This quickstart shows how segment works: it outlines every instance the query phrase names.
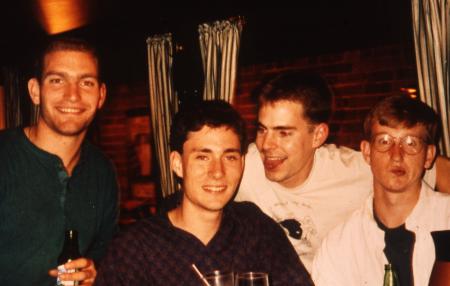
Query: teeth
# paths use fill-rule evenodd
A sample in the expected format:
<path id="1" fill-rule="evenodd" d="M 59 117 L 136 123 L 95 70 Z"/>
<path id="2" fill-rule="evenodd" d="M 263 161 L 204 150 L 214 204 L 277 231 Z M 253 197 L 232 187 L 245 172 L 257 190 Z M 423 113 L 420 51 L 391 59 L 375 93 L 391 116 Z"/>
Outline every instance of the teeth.
<path id="1" fill-rule="evenodd" d="M 76 108 L 59 108 L 60 111 L 66 113 L 76 113 L 80 112 L 80 109 Z"/>
<path id="2" fill-rule="evenodd" d="M 275 157 L 271 156 L 273 157 L 266 157 L 266 160 L 273 161 L 277 160 L 281 160 L 284 158 L 282 157 Z"/>
<path id="3" fill-rule="evenodd" d="M 264 155 L 264 158 L 263 159 L 267 161 L 276 161 L 285 159 L 285 156 L 281 156 L 269 155 Z"/>
<path id="4" fill-rule="evenodd" d="M 206 186 L 203 188 L 207 191 L 214 192 L 220 192 L 225 190 L 227 188 L 224 186 Z"/>

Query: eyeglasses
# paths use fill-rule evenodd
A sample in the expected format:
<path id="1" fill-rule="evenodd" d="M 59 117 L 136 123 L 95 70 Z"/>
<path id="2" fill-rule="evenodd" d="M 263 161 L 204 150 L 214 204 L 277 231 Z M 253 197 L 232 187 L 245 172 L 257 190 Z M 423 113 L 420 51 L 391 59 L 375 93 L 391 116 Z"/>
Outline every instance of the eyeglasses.
<path id="1" fill-rule="evenodd" d="M 422 138 L 414 136 L 408 135 L 401 138 L 394 137 L 388 134 L 377 134 L 372 140 L 372 145 L 377 151 L 382 152 L 386 152 L 390 150 L 396 142 L 400 141 L 399 145 L 406 154 L 413 155 L 417 154 L 422 151 L 426 143 Z"/>

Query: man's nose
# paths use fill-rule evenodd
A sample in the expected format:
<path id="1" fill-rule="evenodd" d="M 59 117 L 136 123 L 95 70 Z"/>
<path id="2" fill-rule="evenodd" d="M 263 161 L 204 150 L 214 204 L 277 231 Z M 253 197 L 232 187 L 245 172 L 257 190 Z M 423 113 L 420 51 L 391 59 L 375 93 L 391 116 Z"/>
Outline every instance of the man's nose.
<path id="1" fill-rule="evenodd" d="M 396 161 L 398 161 L 402 160 L 404 155 L 404 151 L 402 147 L 401 143 L 397 142 L 394 142 L 394 143 L 390 149 L 389 151 L 392 159 Z"/>
<path id="2" fill-rule="evenodd" d="M 66 97 L 71 101 L 76 101 L 80 99 L 80 88 L 78 84 L 79 83 L 70 82 L 67 86 L 66 93 Z"/>
<path id="3" fill-rule="evenodd" d="M 217 179 L 222 177 L 224 174 L 224 168 L 222 163 L 221 160 L 217 159 L 213 159 L 211 163 L 209 172 L 210 176 Z"/>
<path id="4" fill-rule="evenodd" d="M 261 146 L 263 150 L 268 150 L 273 148 L 276 146 L 276 142 L 274 134 L 271 132 L 266 132 L 261 139 Z"/>

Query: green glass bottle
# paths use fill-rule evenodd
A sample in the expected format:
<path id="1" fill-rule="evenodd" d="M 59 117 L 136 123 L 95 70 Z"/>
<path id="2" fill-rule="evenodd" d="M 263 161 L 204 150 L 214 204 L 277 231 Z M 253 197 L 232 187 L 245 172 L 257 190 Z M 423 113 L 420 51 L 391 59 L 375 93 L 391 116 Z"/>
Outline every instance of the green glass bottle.
<path id="1" fill-rule="evenodd" d="M 78 238 L 78 231 L 70 229 L 65 231 L 65 239 L 64 243 L 63 248 L 59 256 L 57 261 L 59 266 L 58 265 L 58 270 L 62 273 L 66 272 L 71 273 L 75 272 L 75 270 L 66 270 L 64 267 L 60 266 L 66 263 L 82 256 L 79 251 Z M 57 286 L 77 286 L 79 282 L 73 281 L 61 281 L 57 278 Z"/>
<path id="2" fill-rule="evenodd" d="M 392 263 L 391 265 L 390 263 L 385 265 L 385 269 L 384 280 L 383 286 L 398 286 L 400 285 L 398 279 L 398 277 L 394 269 L 393 268 Z"/>

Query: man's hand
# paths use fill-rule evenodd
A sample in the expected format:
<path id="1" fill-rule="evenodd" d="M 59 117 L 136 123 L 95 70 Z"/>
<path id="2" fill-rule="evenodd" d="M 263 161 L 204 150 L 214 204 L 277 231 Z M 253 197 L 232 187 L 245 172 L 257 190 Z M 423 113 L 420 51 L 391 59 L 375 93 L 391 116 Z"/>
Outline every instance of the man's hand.
<path id="1" fill-rule="evenodd" d="M 79 281 L 79 285 L 93 285 L 95 278 L 97 274 L 93 260 L 86 258 L 79 258 L 72 261 L 65 263 L 64 266 L 66 270 L 77 269 L 77 272 L 71 273 L 61 273 L 59 274 L 57 269 L 52 269 L 49 271 L 49 275 L 55 277 L 55 278 L 59 276 L 60 281 Z"/>

